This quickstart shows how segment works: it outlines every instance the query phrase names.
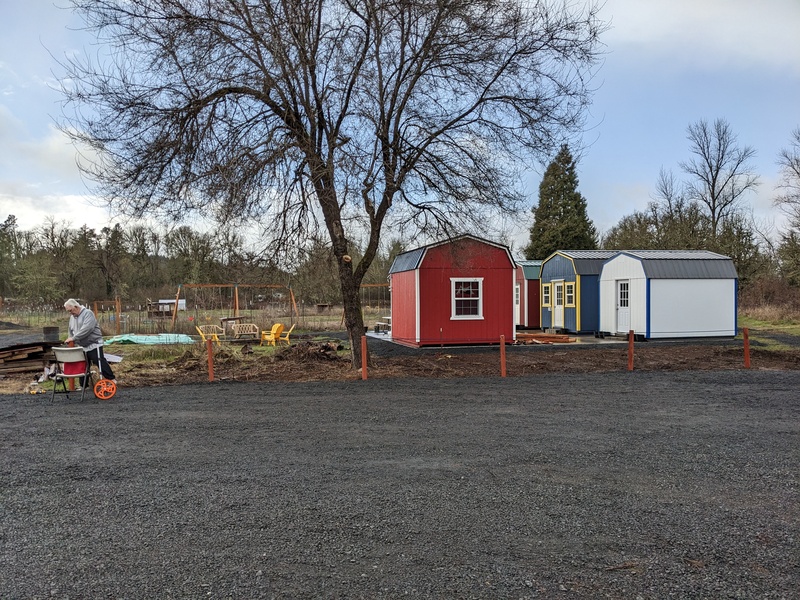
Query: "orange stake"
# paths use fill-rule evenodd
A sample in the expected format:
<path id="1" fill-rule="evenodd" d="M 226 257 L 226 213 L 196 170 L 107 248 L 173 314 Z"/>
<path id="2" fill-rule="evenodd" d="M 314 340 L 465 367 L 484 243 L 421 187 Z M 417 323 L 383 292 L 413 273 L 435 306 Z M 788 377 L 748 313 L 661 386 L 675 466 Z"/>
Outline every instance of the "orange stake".
<path id="1" fill-rule="evenodd" d="M 501 377 L 506 377 L 506 357 L 505 340 L 505 336 L 501 334 L 500 339 L 500 351 L 501 373 Z"/>
<path id="2" fill-rule="evenodd" d="M 208 339 L 206 342 L 207 355 L 208 367 L 208 376 L 209 382 L 213 382 L 214 380 L 213 350 L 212 344 L 212 340 Z"/>
<path id="3" fill-rule="evenodd" d="M 362 380 L 367 380 L 368 376 L 367 371 L 367 338 L 365 335 L 361 337 L 361 355 L 362 367 L 361 369 L 362 373 Z"/>
<path id="4" fill-rule="evenodd" d="M 628 351 L 628 371 L 634 371 L 634 330 L 629 330 Z"/>
<path id="5" fill-rule="evenodd" d="M 749 332 L 748 328 L 743 328 L 744 353 L 744 367 L 749 369 L 751 365 L 750 364 L 750 357 L 749 336 Z"/>

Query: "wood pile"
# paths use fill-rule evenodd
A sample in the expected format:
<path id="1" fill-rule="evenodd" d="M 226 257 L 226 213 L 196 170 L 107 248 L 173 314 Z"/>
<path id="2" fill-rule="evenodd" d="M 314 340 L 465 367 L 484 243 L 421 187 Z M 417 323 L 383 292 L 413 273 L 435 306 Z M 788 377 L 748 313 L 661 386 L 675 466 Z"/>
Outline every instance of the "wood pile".
<path id="1" fill-rule="evenodd" d="M 52 354 L 51 349 L 53 345 L 58 345 L 45 342 L 22 344 L 0 348 L 0 377 L 12 374 L 39 372 L 52 361 Z"/>
<path id="2" fill-rule="evenodd" d="M 566 343 L 575 342 L 577 338 L 571 338 L 567 335 L 563 334 L 541 333 L 526 333 L 518 332 L 516 336 L 517 343 L 524 344 L 541 344 Z"/>

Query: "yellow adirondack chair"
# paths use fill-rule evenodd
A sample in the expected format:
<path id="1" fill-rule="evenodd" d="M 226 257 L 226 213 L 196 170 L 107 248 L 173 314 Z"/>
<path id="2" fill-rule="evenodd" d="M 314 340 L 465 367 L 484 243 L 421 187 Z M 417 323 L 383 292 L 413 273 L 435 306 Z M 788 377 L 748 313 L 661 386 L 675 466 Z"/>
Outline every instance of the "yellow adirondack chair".
<path id="1" fill-rule="evenodd" d="M 284 332 L 283 334 L 279 335 L 278 342 L 280 343 L 284 342 L 288 345 L 290 345 L 290 340 L 289 338 L 291 333 L 295 327 L 294 323 L 289 330 Z"/>
<path id="2" fill-rule="evenodd" d="M 273 325 L 270 331 L 261 331 L 261 344 L 262 346 L 266 344 L 270 345 L 275 346 L 283 331 L 285 325 L 278 323 Z"/>
<path id="3" fill-rule="evenodd" d="M 219 345 L 221 344 L 220 340 L 220 336 L 224 336 L 224 331 L 221 327 L 214 325 L 201 325 L 196 327 L 196 328 L 204 344 L 209 339 L 215 342 Z"/>

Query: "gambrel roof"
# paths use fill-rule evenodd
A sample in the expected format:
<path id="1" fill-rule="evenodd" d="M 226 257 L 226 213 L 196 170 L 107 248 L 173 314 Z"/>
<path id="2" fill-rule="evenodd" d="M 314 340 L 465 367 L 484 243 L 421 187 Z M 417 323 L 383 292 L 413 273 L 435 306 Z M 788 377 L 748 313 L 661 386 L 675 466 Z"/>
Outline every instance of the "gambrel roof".
<path id="1" fill-rule="evenodd" d="M 561 255 L 571 259 L 574 265 L 576 274 L 581 275 L 596 275 L 600 273 L 603 263 L 608 259 L 619 253 L 619 251 L 613 250 L 558 250 L 545 260 L 545 262 L 556 255 Z"/>
<path id="2" fill-rule="evenodd" d="M 394 260 L 389 270 L 389 275 L 401 272 L 415 270 L 419 267 L 426 251 L 431 248 L 464 240 L 469 239 L 502 249 L 507 254 L 510 265 L 516 265 L 507 246 L 467 234 L 449 239 L 426 245 L 419 248 L 407 251 L 397 255 Z"/>
<path id="3" fill-rule="evenodd" d="M 737 279 L 738 277 L 733 261 L 729 257 L 706 250 L 627 250 L 618 252 L 637 259 L 641 262 L 645 275 L 649 279 Z"/>

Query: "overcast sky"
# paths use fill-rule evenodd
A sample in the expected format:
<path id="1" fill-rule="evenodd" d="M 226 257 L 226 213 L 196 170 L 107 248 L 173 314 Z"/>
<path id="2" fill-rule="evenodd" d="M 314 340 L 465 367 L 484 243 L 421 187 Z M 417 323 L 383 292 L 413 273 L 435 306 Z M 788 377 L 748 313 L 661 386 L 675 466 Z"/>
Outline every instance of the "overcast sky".
<path id="1" fill-rule="evenodd" d="M 606 0 L 601 16 L 612 25 L 602 39 L 607 53 L 596 82 L 597 87 L 584 138 L 586 149 L 578 165 L 579 189 L 587 199 L 590 218 L 603 233 L 625 216 L 648 205 L 661 167 L 680 175 L 679 162 L 690 158 L 685 128 L 701 119 L 726 118 L 741 144 L 756 148 L 755 164 L 762 184 L 747 200 L 759 220 L 781 226 L 780 212 L 772 206 L 778 174 L 777 153 L 788 146 L 791 132 L 800 122 L 800 0 Z M 98 229 L 109 222 L 109 213 L 92 204 L 76 167 L 74 149 L 53 125 L 60 113 L 59 96 L 53 74 L 59 70 L 53 58 L 83 51 L 92 41 L 76 29 L 80 21 L 49 0 L 9 0 L 4 3 L 0 34 L 0 222 L 13 213 L 22 229 L 33 229 L 49 216 L 76 226 L 87 224 Z M 530 204 L 536 204 L 541 168 L 530 174 Z M 523 244 L 531 221 L 523 223 L 516 235 L 519 245 Z"/>

